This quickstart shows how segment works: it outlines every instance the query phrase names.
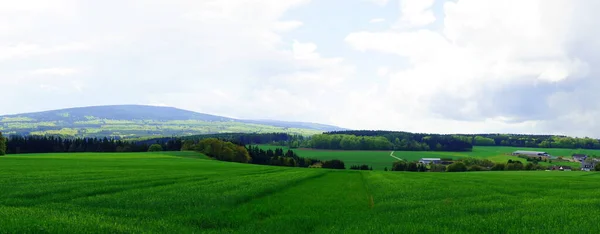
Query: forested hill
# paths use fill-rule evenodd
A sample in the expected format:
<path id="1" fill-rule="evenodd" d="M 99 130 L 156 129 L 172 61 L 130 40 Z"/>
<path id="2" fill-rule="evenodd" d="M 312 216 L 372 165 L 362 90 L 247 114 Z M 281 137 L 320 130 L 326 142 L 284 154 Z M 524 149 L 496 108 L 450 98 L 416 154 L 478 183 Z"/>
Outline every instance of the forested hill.
<path id="1" fill-rule="evenodd" d="M 73 108 L 22 114 L 0 116 L 0 131 L 7 135 L 57 135 L 65 137 L 104 137 L 133 138 L 163 136 L 183 136 L 201 134 L 228 133 L 232 132 L 251 133 L 260 133 L 281 132 L 304 135 L 310 135 L 327 131 L 344 130 L 335 126 L 314 123 L 275 121 L 271 120 L 251 120 L 237 119 L 214 115 L 200 113 L 169 107 L 137 105 L 114 105 L 112 106 L 100 106 Z"/>

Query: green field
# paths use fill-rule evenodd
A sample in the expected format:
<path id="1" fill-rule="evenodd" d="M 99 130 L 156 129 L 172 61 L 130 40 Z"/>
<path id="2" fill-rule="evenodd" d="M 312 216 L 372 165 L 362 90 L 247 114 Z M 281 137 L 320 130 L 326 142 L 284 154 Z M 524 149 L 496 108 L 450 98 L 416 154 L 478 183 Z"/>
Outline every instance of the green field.
<path id="1" fill-rule="evenodd" d="M 555 149 L 533 148 L 497 147 L 475 146 L 472 152 L 445 152 L 423 151 L 394 151 L 393 155 L 404 160 L 411 161 L 417 161 L 422 158 L 447 158 L 458 159 L 468 157 L 484 158 L 496 162 L 506 163 L 509 160 L 518 160 L 526 163 L 525 159 L 510 155 L 513 151 L 520 150 L 544 151 L 549 153 L 554 156 L 563 156 L 570 159 L 573 153 L 584 153 L 590 155 L 596 155 L 600 156 L 600 150 Z M 393 162 L 398 160 L 390 156 L 391 151 L 354 151 L 332 150 L 298 149 L 293 149 L 300 157 L 312 158 L 324 160 L 339 159 L 345 162 L 347 169 L 352 165 L 366 164 L 373 167 L 374 170 L 382 170 L 386 167 L 390 169 Z M 545 166 L 552 165 L 565 165 L 575 167 L 579 167 L 581 163 L 560 161 L 555 160 L 551 163 L 540 162 L 540 164 Z M 280 146 L 260 145 L 264 149 L 274 149 Z"/>
<path id="2" fill-rule="evenodd" d="M 560 172 L 556 171 L 433 173 L 334 170 L 264 166 L 205 160 L 204 156 L 189 152 L 168 153 L 76 154 L 37 154 L 0 157 L 0 233 L 128 233 L 135 232 L 192 233 L 484 233 L 591 233 L 600 228 L 600 224 L 594 218 L 600 215 L 598 192 L 600 185 L 600 172 Z"/>

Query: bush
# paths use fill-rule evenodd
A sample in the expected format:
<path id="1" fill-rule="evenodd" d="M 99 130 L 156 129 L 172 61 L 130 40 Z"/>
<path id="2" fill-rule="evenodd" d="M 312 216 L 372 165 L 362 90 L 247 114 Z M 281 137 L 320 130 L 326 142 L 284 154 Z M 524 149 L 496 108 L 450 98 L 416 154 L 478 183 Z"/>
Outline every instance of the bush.
<path id="1" fill-rule="evenodd" d="M 457 163 L 450 164 L 446 169 L 447 172 L 462 172 L 467 171 L 467 168 L 465 164 L 461 162 L 455 162 Z"/>
<path id="2" fill-rule="evenodd" d="M 335 160 L 324 161 L 322 164 L 322 168 L 337 169 L 345 169 L 345 167 L 344 162 L 340 160 L 334 159 Z"/>
<path id="3" fill-rule="evenodd" d="M 511 163 L 507 163 L 505 167 L 505 170 L 509 170 L 513 171 L 524 170 L 524 168 L 523 164 L 519 161 L 514 161 Z"/>
<path id="4" fill-rule="evenodd" d="M 163 151 L 163 149 L 161 145 L 157 144 L 153 144 L 149 147 L 148 152 L 156 152 Z"/>
<path id="5" fill-rule="evenodd" d="M 350 169 L 355 170 L 372 170 L 372 167 L 367 166 L 369 165 L 364 164 L 362 165 L 354 165 L 350 167 Z"/>
<path id="6" fill-rule="evenodd" d="M 392 171 L 405 171 L 408 165 L 407 164 L 405 161 L 398 161 L 394 162 L 392 167 Z"/>
<path id="7" fill-rule="evenodd" d="M 419 171 L 419 168 L 417 163 L 415 162 L 409 162 L 407 167 L 406 170 L 407 171 L 411 171 L 415 172 Z"/>
<path id="8" fill-rule="evenodd" d="M 527 163 L 525 166 L 525 170 L 536 170 L 536 167 L 533 163 L 529 162 L 531 163 Z"/>
<path id="9" fill-rule="evenodd" d="M 599 163 L 597 164 L 596 164 L 594 168 L 596 172 L 597 171 L 600 171 L 600 163 Z"/>
<path id="10" fill-rule="evenodd" d="M 469 170 L 467 171 L 482 171 L 486 169 L 481 166 L 477 165 L 473 165 L 467 169 Z"/>
<path id="11" fill-rule="evenodd" d="M 495 164 L 491 169 L 493 171 L 501 171 L 505 170 L 505 166 L 506 168 L 505 164 L 499 163 Z"/>
<path id="12" fill-rule="evenodd" d="M 430 170 L 432 172 L 445 172 L 446 170 L 446 166 L 439 164 L 432 164 L 431 163 L 429 171 Z"/>

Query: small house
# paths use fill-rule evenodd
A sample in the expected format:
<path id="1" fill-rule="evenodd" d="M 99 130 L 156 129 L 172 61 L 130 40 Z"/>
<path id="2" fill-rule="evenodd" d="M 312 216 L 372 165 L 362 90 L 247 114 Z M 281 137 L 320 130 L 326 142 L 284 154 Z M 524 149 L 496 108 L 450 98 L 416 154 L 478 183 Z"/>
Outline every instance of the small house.
<path id="1" fill-rule="evenodd" d="M 581 161 L 581 170 L 586 171 L 593 171 L 595 170 L 595 166 L 599 163 L 600 163 L 598 160 L 594 159 L 592 160 L 587 160 Z"/>
<path id="2" fill-rule="evenodd" d="M 575 160 L 579 162 L 581 162 L 585 161 L 585 158 L 586 160 L 588 156 L 584 154 L 574 154 L 573 153 L 572 158 Z"/>
<path id="3" fill-rule="evenodd" d="M 535 151 L 529 151 L 517 150 L 519 151 L 515 151 L 511 154 L 514 156 L 521 156 L 519 155 L 530 157 L 550 157 L 550 156 L 547 152 Z"/>
<path id="4" fill-rule="evenodd" d="M 437 164 L 441 163 L 441 159 L 439 158 L 421 158 L 419 161 L 419 163 L 427 164 L 434 163 L 432 164 Z"/>
<path id="5" fill-rule="evenodd" d="M 572 171 L 572 168 L 569 166 L 562 166 L 558 168 L 560 169 L 558 170 L 565 171 Z"/>
<path id="6" fill-rule="evenodd" d="M 556 165 L 552 165 L 551 167 L 550 165 L 550 170 L 568 171 L 572 171 L 572 167 L 570 166 L 564 166 Z"/>

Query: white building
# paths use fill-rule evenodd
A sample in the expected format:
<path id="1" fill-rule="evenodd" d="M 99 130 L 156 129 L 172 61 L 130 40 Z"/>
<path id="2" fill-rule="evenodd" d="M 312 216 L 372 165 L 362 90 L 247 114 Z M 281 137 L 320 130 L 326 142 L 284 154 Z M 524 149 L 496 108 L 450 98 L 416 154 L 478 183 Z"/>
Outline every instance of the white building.
<path id="1" fill-rule="evenodd" d="M 441 159 L 439 158 L 422 158 L 418 161 L 421 163 L 426 164 L 434 163 L 432 164 L 437 164 L 441 163 Z"/>

